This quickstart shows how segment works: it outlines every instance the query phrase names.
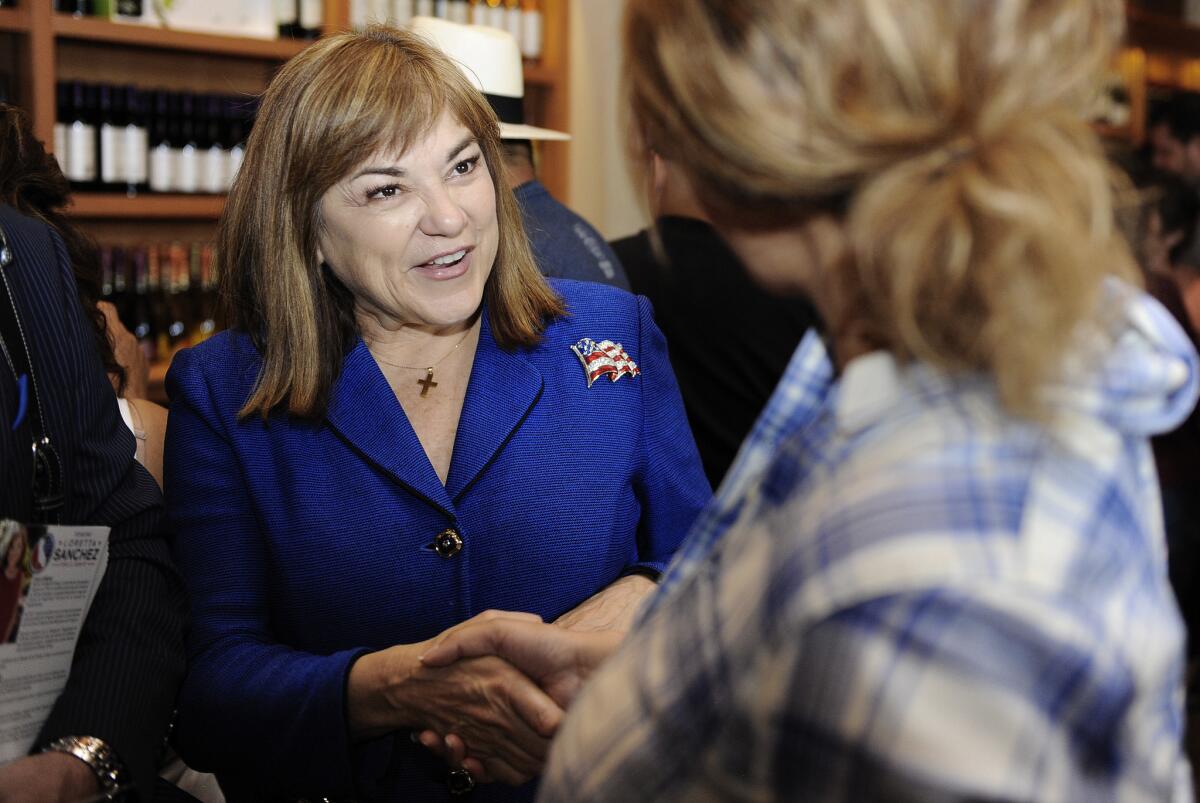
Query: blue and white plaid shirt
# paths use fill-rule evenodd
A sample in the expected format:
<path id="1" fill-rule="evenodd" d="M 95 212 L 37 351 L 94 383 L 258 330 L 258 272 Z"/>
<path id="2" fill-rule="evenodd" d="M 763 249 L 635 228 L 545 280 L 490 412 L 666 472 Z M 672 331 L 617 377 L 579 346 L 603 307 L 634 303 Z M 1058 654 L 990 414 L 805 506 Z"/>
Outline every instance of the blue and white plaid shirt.
<path id="1" fill-rule="evenodd" d="M 901 366 L 883 352 L 853 360 L 837 383 L 820 339 L 806 338 L 710 508 L 703 514 L 636 630 L 585 687 L 554 742 L 540 801 L 885 800 L 1161 801 L 1191 799 L 1190 771 L 1181 753 L 1183 631 L 1167 581 L 1157 488 L 1146 436 L 1182 421 L 1198 395 L 1196 356 L 1174 321 L 1150 299 L 1113 284 L 1110 297 L 1122 315 L 1089 333 L 1064 381 L 1047 392 L 1053 422 L 1042 427 L 1004 414 L 989 382 L 979 377 L 951 379 L 923 365 Z"/>

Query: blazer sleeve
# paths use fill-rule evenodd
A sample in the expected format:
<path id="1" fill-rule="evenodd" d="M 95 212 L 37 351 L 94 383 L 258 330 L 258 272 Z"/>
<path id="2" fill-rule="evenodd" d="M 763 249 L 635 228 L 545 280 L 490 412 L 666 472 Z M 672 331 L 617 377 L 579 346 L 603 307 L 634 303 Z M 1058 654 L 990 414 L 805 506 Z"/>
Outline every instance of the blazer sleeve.
<path id="1" fill-rule="evenodd" d="M 67 473 L 69 494 L 62 522 L 111 526 L 108 566 L 81 631 L 65 688 L 42 727 L 35 744 L 40 747 L 60 736 L 89 735 L 103 739 L 115 750 L 136 783 L 142 800 L 151 800 L 156 774 L 156 762 L 164 747 L 176 694 L 185 670 L 183 637 L 187 602 L 163 532 L 162 499 L 154 480 L 133 458 L 134 440 L 120 418 L 115 398 L 83 315 L 66 249 L 55 233 L 48 232 L 57 269 L 53 282 L 63 323 L 62 336 L 41 352 L 49 356 L 42 383 L 51 389 L 46 404 L 58 406 L 67 398 L 74 414 L 75 440 Z M 48 320 L 33 323 L 33 332 L 50 330 Z"/>
<path id="2" fill-rule="evenodd" d="M 653 319 L 652 306 L 646 298 L 638 296 L 638 304 L 641 375 L 638 379 L 642 393 L 641 460 L 635 479 L 635 489 L 642 507 L 638 530 L 638 558 L 625 569 L 644 568 L 660 573 L 664 571 L 700 511 L 712 495 L 686 415 L 679 389 L 669 360 L 665 338 Z"/>
<path id="3" fill-rule="evenodd" d="M 239 777 L 239 781 L 302 797 L 354 795 L 354 771 L 345 706 L 345 688 L 350 666 L 366 649 L 317 656 L 279 643 L 271 627 L 267 546 L 246 483 L 248 470 L 235 448 L 239 427 L 227 393 L 224 408 L 201 366 L 203 360 L 194 350 L 178 353 L 166 381 L 172 404 L 168 424 L 164 464 L 168 506 L 178 531 L 174 550 L 186 582 L 192 608 L 193 626 L 188 639 L 189 671 L 180 696 L 176 743 L 184 759 L 195 768 Z M 230 376 L 212 376 L 213 382 L 229 382 Z"/>

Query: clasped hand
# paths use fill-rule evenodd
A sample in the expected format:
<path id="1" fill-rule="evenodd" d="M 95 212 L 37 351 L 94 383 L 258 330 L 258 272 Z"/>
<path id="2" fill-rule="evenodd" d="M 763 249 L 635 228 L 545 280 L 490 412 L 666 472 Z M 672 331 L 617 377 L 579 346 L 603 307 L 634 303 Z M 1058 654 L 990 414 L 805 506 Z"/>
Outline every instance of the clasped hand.
<path id="1" fill-rule="evenodd" d="M 557 729 L 558 721 L 589 675 L 619 644 L 623 634 L 617 631 L 578 632 L 543 623 L 535 617 L 515 618 L 499 614 L 482 621 L 472 620 L 433 640 L 432 645 L 419 658 L 427 671 L 446 671 L 459 666 L 466 668 L 478 661 L 500 661 L 516 671 L 547 695 L 558 712 L 552 727 L 538 732 L 548 738 Z M 420 734 L 419 741 L 453 766 L 465 767 L 478 782 L 498 781 L 512 784 L 513 777 L 527 778 L 513 774 L 514 767 L 507 761 L 498 761 L 487 742 L 477 742 L 478 730 L 469 724 L 464 727 L 433 727 Z M 549 725 L 551 720 L 542 713 L 541 725 Z M 531 705 L 526 713 L 536 713 Z"/>

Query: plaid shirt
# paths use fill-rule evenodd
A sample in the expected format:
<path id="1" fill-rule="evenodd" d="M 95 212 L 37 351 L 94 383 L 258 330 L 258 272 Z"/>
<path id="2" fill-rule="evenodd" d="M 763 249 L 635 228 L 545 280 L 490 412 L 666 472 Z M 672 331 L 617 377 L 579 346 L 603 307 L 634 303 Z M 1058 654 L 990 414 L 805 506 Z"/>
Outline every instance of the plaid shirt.
<path id="1" fill-rule="evenodd" d="M 1154 801 L 1191 799 L 1190 770 L 1181 753 L 1183 632 L 1167 580 L 1157 489 L 1146 437 L 1183 419 L 1197 396 L 1196 356 L 1177 326 L 1149 299 L 1112 284 L 1122 314 L 1086 337 L 1063 383 L 1047 391 L 1054 422 L 1043 427 L 1003 414 L 989 382 L 977 377 L 953 379 L 920 364 L 903 367 L 883 352 L 854 359 L 837 383 L 820 339 L 807 337 L 710 508 L 702 516 L 637 629 L 587 684 L 556 739 L 541 789 L 540 801 L 723 800 L 905 800 Z"/>

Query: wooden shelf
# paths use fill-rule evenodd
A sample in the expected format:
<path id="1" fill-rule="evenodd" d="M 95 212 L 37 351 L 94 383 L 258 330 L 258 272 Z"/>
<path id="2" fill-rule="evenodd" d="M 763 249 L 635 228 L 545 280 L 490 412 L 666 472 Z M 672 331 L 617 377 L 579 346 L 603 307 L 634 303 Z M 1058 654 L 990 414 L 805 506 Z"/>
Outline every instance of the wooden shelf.
<path id="1" fill-rule="evenodd" d="M 30 28 L 30 16 L 28 10 L 24 8 L 0 9 L 0 31 L 5 31 L 23 33 L 28 32 Z"/>
<path id="2" fill-rule="evenodd" d="M 559 83 L 560 77 L 558 72 L 547 68 L 541 63 L 529 61 L 525 61 L 523 66 L 524 80 L 527 85 L 550 87 L 554 87 Z"/>
<path id="3" fill-rule="evenodd" d="M 108 218 L 123 218 L 169 220 L 215 220 L 221 216 L 225 202 L 225 196 L 193 195 L 148 194 L 132 197 L 116 194 L 92 193 L 75 193 L 68 213 L 77 218 L 103 219 Z"/>
<path id="4" fill-rule="evenodd" d="M 285 61 L 303 50 L 310 43 L 302 40 L 271 40 L 187 32 L 132 24 L 117 23 L 103 20 L 57 14 L 53 18 L 53 30 L 57 38 L 135 46 L 151 49 L 227 55 L 246 58 Z"/>
<path id="5" fill-rule="evenodd" d="M 1200 27 L 1189 25 L 1179 18 L 1157 14 L 1132 6 L 1126 6 L 1127 29 L 1126 41 L 1129 45 L 1140 47 L 1153 52 L 1169 52 L 1188 57 L 1200 57 Z"/>

